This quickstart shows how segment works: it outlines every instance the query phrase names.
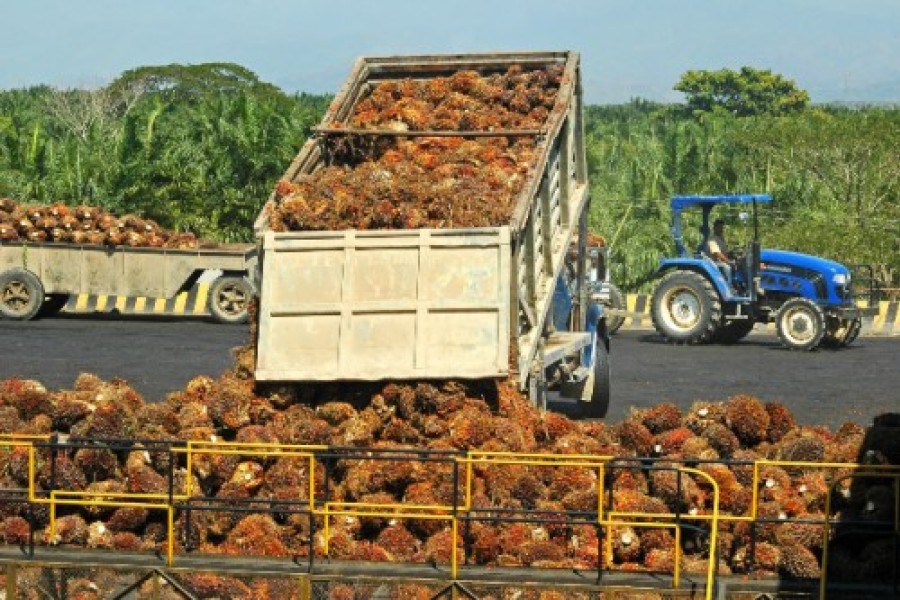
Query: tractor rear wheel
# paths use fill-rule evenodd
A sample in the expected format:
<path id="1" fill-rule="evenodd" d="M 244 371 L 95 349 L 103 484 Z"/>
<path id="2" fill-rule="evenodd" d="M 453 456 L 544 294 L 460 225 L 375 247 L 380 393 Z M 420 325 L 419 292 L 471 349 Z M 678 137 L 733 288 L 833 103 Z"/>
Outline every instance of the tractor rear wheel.
<path id="1" fill-rule="evenodd" d="M 675 271 L 662 279 L 654 291 L 651 303 L 651 317 L 657 331 L 670 342 L 692 344 L 697 344 L 711 341 L 715 335 L 722 317 L 721 301 L 715 289 L 706 277 L 691 271 Z"/>
<path id="2" fill-rule="evenodd" d="M 813 302 L 805 298 L 792 298 L 784 303 L 780 308 L 775 319 L 778 336 L 784 345 L 791 349 L 802 350 L 813 350 L 819 346 L 825 335 L 825 315 L 821 308 Z"/>

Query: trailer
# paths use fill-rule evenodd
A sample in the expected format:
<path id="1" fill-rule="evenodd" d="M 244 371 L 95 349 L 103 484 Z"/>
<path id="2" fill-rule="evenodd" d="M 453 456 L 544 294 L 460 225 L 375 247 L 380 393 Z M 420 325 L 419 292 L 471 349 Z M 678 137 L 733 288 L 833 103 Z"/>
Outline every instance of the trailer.
<path id="1" fill-rule="evenodd" d="M 249 274 L 256 266 L 256 246 L 252 244 L 204 244 L 195 249 L 172 249 L 44 243 L 17 242 L 0 244 L 0 316 L 12 320 L 27 320 L 62 309 L 70 295 L 84 294 L 152 298 L 171 298 L 192 288 L 204 273 L 210 272 L 218 275 L 209 287 L 208 311 L 217 321 L 234 323 L 245 322 L 248 317 L 248 307 L 254 293 Z"/>
<path id="2" fill-rule="evenodd" d="M 515 200 L 510 222 L 496 227 L 309 231 L 273 231 L 270 220 L 280 198 L 273 192 L 254 225 L 260 245 L 260 296 L 256 380 L 260 382 L 295 382 L 510 378 L 540 406 L 555 398 L 579 401 L 573 404 L 588 416 L 604 416 L 609 398 L 608 337 L 603 309 L 590 295 L 591 267 L 600 257 L 586 242 L 590 201 L 584 143 L 579 55 L 574 52 L 507 53 L 359 58 L 323 119 L 284 174 L 283 180 L 296 183 L 333 161 L 330 144 L 347 136 L 440 137 L 531 136 L 537 141 L 536 157 Z M 347 120 L 356 105 L 381 81 L 429 80 L 466 70 L 487 76 L 513 67 L 564 69 L 553 110 L 540 130 L 486 130 L 399 131 L 394 129 L 356 130 L 334 126 Z"/>

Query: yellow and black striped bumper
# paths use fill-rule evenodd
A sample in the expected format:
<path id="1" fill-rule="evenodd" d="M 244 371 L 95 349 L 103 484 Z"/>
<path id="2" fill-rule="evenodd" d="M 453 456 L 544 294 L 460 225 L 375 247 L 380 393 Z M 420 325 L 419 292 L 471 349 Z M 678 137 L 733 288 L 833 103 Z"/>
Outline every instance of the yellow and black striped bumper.
<path id="1" fill-rule="evenodd" d="M 193 287 L 190 291 L 182 292 L 171 298 L 155 298 L 101 295 L 81 294 L 70 296 L 62 311 L 68 313 L 118 312 L 122 314 L 151 315 L 170 315 L 203 316 L 208 315 L 208 297 L 210 284 L 202 283 Z"/>

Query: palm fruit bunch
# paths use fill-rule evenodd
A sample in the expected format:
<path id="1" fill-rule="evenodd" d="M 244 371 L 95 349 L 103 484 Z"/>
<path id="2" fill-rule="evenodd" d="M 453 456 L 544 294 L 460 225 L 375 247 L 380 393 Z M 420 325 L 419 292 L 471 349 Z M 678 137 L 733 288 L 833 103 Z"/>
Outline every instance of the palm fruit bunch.
<path id="1" fill-rule="evenodd" d="M 59 243 L 83 245 L 145 247 L 186 249 L 199 247 L 199 240 L 192 233 L 179 233 L 160 227 L 155 221 L 134 215 L 117 216 L 99 207 L 87 206 L 72 207 L 62 203 L 43 205 L 26 205 L 18 203 L 9 198 L 0 198 L 0 242 L 10 242 Z"/>
<path id="2" fill-rule="evenodd" d="M 495 226 L 508 223 L 516 198 L 539 151 L 533 136 L 435 137 L 363 136 L 344 133 L 327 135 L 323 140 L 329 156 L 329 165 L 291 181 L 279 181 L 274 190 L 274 205 L 269 206 L 269 223 L 274 231 L 305 230 L 448 228 Z M 485 132 L 501 130 L 536 130 L 543 127 L 555 106 L 563 72 L 561 65 L 534 70 L 512 65 L 506 72 L 485 74 L 464 69 L 445 77 L 383 81 L 376 84 L 369 94 L 357 103 L 347 121 L 329 124 L 331 128 L 377 130 L 396 132 Z"/>
<path id="3" fill-rule="evenodd" d="M 864 529 L 868 536 L 839 535 L 829 542 L 836 578 L 882 577 L 885 548 L 895 498 L 889 481 L 882 478 L 840 479 L 853 471 L 817 468 L 816 463 L 839 458 L 877 465 L 900 463 L 900 424 L 890 415 L 879 417 L 870 429 L 848 423 L 834 432 L 822 427 L 798 425 L 786 406 L 739 395 L 722 402 L 698 401 L 684 411 L 670 404 L 635 411 L 621 423 L 579 422 L 533 408 L 509 381 L 494 384 L 451 382 L 322 385 L 303 389 L 256 387 L 248 371 L 238 362 L 219 377 L 198 376 L 160 403 L 147 403 L 127 382 L 80 375 L 70 389 L 51 391 L 34 380 L 10 379 L 0 382 L 0 432 L 57 434 L 72 447 L 36 451 L 34 477 L 38 486 L 103 493 L 166 493 L 170 475 L 177 491 L 190 489 L 206 510 L 176 514 L 176 528 L 191 535 L 176 542 L 208 553 L 230 555 L 302 556 L 326 552 L 322 518 L 305 515 L 291 507 L 308 500 L 311 479 L 321 502 L 328 479 L 328 501 L 411 507 L 450 506 L 465 493 L 463 478 L 455 478 L 450 457 L 461 451 L 520 452 L 617 457 L 600 472 L 596 468 L 475 462 L 472 472 L 471 520 L 460 531 L 458 554 L 472 564 L 593 569 L 600 563 L 627 570 L 670 571 L 675 567 L 675 529 L 622 525 L 603 532 L 589 523 L 566 523 L 565 511 L 593 514 L 601 489 L 611 492 L 600 499 L 607 514 L 679 515 L 686 527 L 681 531 L 682 569 L 702 571 L 710 551 L 706 517 L 713 511 L 715 481 L 722 515 L 750 515 L 755 497 L 759 522 L 722 523 L 718 532 L 719 571 L 799 578 L 818 577 L 823 549 L 822 520 L 831 479 L 839 478 L 833 500 L 836 532 Z M 331 517 L 327 552 L 332 558 L 405 562 L 448 561 L 454 544 L 446 521 L 396 517 L 389 515 Z M 36 543 L 138 551 L 159 551 L 165 547 L 165 515 L 153 510 L 96 506 L 66 509 L 51 532 L 46 506 L 35 507 Z M 189 440 L 210 442 L 314 444 L 352 449 L 326 463 L 274 454 L 196 454 L 189 470 L 184 457 L 161 451 L 155 440 Z M 0 446 L 0 484 L 6 489 L 24 488 L 29 478 L 27 447 Z M 24 543 L 31 534 L 26 503 L 0 503 L 0 540 L 8 544 Z M 250 502 L 270 510 L 258 513 L 229 510 Z M 198 590 L 223 585 L 218 579 L 199 577 Z M 613 535 L 611 556 L 599 542 L 602 532 Z M 134 440 L 122 449 L 99 441 L 123 438 Z M 446 461 L 420 462 L 423 449 Z M 513 522 L 524 513 L 540 517 L 541 522 Z M 760 459 L 789 462 L 753 466 Z"/>

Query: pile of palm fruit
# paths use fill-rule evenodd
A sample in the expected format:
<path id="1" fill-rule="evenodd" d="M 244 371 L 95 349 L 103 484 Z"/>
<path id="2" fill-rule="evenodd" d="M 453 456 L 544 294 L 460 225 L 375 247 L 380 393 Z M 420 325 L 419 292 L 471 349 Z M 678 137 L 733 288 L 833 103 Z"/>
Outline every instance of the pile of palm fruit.
<path id="1" fill-rule="evenodd" d="M 373 449 L 367 456 L 396 449 L 398 460 L 352 459 L 335 461 L 329 472 L 330 500 L 379 504 L 449 505 L 461 491 L 449 468 L 413 459 L 421 452 L 491 451 L 614 456 L 601 483 L 594 468 L 475 464 L 471 507 L 488 516 L 525 510 L 558 517 L 543 523 L 503 523 L 486 518 L 471 521 L 458 542 L 468 564 L 595 569 L 600 562 L 628 571 L 672 572 L 675 559 L 675 537 L 670 529 L 611 527 L 612 555 L 606 555 L 594 525 L 565 523 L 564 513 L 596 511 L 598 488 L 611 489 L 605 510 L 680 514 L 683 523 L 712 512 L 712 487 L 698 474 L 676 474 L 674 466 L 693 466 L 717 481 L 722 515 L 748 515 L 756 492 L 760 521 L 723 523 L 718 530 L 718 571 L 804 579 L 820 577 L 823 534 L 821 523 L 831 479 L 836 482 L 834 512 L 850 534 L 892 519 L 894 502 L 892 483 L 881 479 L 839 479 L 853 470 L 762 464 L 754 491 L 753 461 L 761 459 L 837 463 L 900 464 L 900 424 L 896 415 L 884 415 L 867 429 L 848 422 L 837 430 L 798 424 L 786 406 L 739 394 L 721 402 L 698 401 L 685 412 L 670 403 L 635 411 L 621 423 L 581 422 L 533 408 L 509 383 L 405 383 L 258 389 L 252 378 L 252 348 L 237 351 L 235 366 L 217 378 L 200 376 L 161 403 L 148 403 L 125 382 L 81 374 L 69 390 L 50 391 L 34 380 L 10 379 L 0 382 L 0 433 L 58 434 L 70 442 L 81 439 L 184 440 L 298 444 Z M 250 499 L 301 500 L 308 497 L 310 476 L 323 491 L 325 474 L 321 462 L 312 473 L 291 457 L 212 455 L 197 456 L 189 473 L 182 459 L 172 466 L 175 490 L 184 490 L 190 477 L 194 496 L 239 503 Z M 314 529 L 306 516 L 284 512 L 246 514 L 225 509 L 193 512 L 189 540 L 178 538 L 180 551 L 188 541 L 194 551 L 226 555 L 296 557 L 325 553 L 321 521 Z M 100 446 L 58 452 L 52 467 L 44 450 L 38 451 L 37 485 L 96 492 L 166 493 L 171 456 L 147 443 L 113 451 Z M 347 560 L 448 563 L 453 539 L 448 522 L 436 520 L 336 517 L 330 522 L 329 557 Z M 35 538 L 37 543 L 130 551 L 163 549 L 166 532 L 163 514 L 139 508 L 73 508 L 60 511 L 55 532 L 49 530 L 46 506 L 37 506 Z M 838 537 L 832 549 L 834 576 L 846 580 L 868 580 L 889 575 L 892 541 L 869 532 Z M 8 445 L 0 450 L 1 489 L 20 489 L 28 483 L 28 450 Z M 31 531 L 24 503 L 1 503 L 0 542 L 25 544 Z M 708 536 L 684 531 L 682 569 L 703 573 L 709 553 Z M 177 515 L 176 532 L 185 530 L 184 512 Z"/>
<path id="2" fill-rule="evenodd" d="M 47 205 L 25 205 L 8 198 L 0 198 L 0 242 L 13 242 L 24 241 L 36 243 L 51 242 L 84 245 L 144 247 L 186 249 L 199 247 L 197 237 L 190 233 L 179 233 L 160 227 L 155 221 L 133 215 L 117 216 L 101 208 L 93 206 L 80 206 L 74 207 L 59 203 Z"/>
<path id="3" fill-rule="evenodd" d="M 330 132 L 342 128 L 348 133 L 328 134 L 323 140 L 329 164 L 292 182 L 280 181 L 275 188 L 275 204 L 269 208 L 269 225 L 275 231 L 366 229 L 454 228 L 508 225 L 517 196 L 538 156 L 539 147 L 535 136 L 514 134 L 478 137 L 397 136 L 403 132 L 506 132 L 541 129 L 556 106 L 563 71 L 561 66 L 527 70 L 515 65 L 503 73 L 485 75 L 465 70 L 443 77 L 420 80 L 388 80 L 376 84 L 369 95 L 356 104 L 347 123 L 329 123 Z M 353 134 L 357 130 L 390 131 L 392 135 L 378 136 Z"/>

